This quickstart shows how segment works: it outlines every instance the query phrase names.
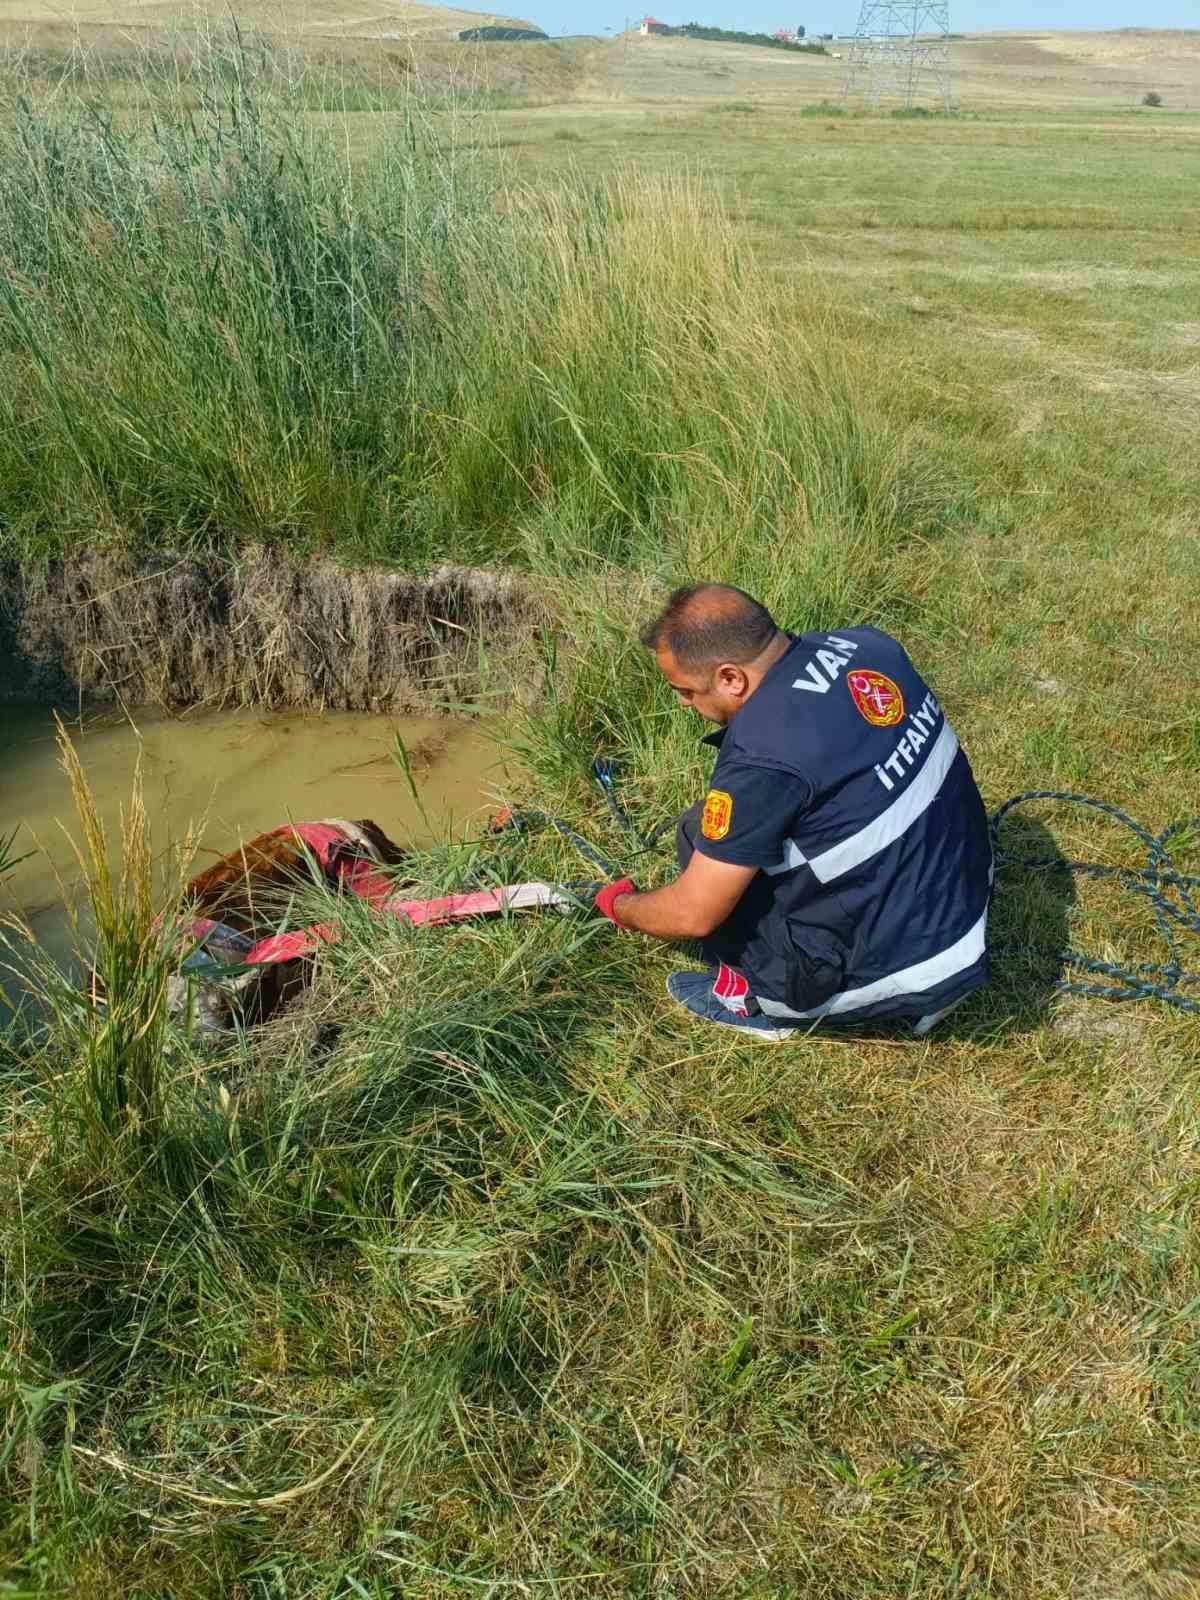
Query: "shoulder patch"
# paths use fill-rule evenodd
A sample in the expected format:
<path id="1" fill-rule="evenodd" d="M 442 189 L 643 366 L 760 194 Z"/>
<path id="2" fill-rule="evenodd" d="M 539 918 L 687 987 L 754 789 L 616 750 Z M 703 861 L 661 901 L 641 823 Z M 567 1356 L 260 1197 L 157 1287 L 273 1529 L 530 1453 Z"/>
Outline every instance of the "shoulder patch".
<path id="1" fill-rule="evenodd" d="M 705 838 L 715 841 L 722 839 L 728 834 L 731 825 L 733 812 L 733 798 L 727 791 L 713 789 L 709 791 L 706 797 L 701 820 L 701 833 Z"/>
<path id="2" fill-rule="evenodd" d="M 846 682 L 855 705 L 862 716 L 873 726 L 887 727 L 897 724 L 904 716 L 904 702 L 901 690 L 891 678 L 873 670 L 855 669 L 847 673 Z"/>

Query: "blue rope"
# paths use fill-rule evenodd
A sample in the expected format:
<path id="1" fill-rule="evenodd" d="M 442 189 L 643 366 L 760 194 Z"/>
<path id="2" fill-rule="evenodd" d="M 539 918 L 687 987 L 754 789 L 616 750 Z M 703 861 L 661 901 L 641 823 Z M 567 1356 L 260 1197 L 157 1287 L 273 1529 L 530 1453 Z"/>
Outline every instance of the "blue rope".
<path id="1" fill-rule="evenodd" d="M 606 758 L 596 758 L 592 765 L 592 773 L 600 784 L 609 808 L 619 825 L 635 839 L 643 852 L 652 850 L 663 836 L 675 828 L 675 818 L 669 818 L 646 836 L 641 835 L 629 818 L 617 798 L 615 783 L 615 762 Z"/>
<path id="2" fill-rule="evenodd" d="M 528 825 L 550 826 L 566 839 L 609 880 L 622 876 L 616 866 L 579 833 L 562 820 L 537 809 L 525 808 L 510 814 L 496 831 L 511 828 L 522 833 Z M 580 892 L 581 886 L 569 885 L 573 892 Z"/>
<path id="3" fill-rule="evenodd" d="M 537 809 L 523 808 L 510 814 L 502 826 L 522 831 L 527 825 L 550 826 L 567 840 L 610 881 L 624 875 L 616 865 L 577 831 L 561 819 Z M 593 762 L 592 773 L 600 784 L 609 808 L 621 828 L 635 840 L 639 848 L 637 853 L 643 853 L 653 849 L 664 834 L 676 826 L 673 818 L 661 824 L 645 837 L 639 832 L 617 799 L 615 784 L 615 762 L 605 758 L 598 758 Z M 561 886 L 580 896 L 594 895 L 603 884 L 572 884 Z"/>
<path id="4" fill-rule="evenodd" d="M 1112 881 L 1149 900 L 1170 959 L 1164 964 L 1143 963 L 1130 969 L 1070 950 L 1027 946 L 1017 942 L 994 944 L 993 949 L 1020 950 L 1053 963 L 1057 972 L 1071 969 L 1115 980 L 1112 984 L 1086 983 L 1059 976 L 1055 986 L 1062 991 L 1123 1001 L 1154 998 L 1184 1011 L 1200 1013 L 1200 1002 L 1180 992 L 1183 988 L 1200 988 L 1200 974 L 1183 969 L 1180 933 L 1200 933 L 1200 915 L 1193 892 L 1200 888 L 1200 876 L 1181 874 L 1166 848 L 1174 837 L 1200 827 L 1200 818 L 1173 824 L 1156 837 L 1125 812 L 1106 802 L 1072 792 L 1032 790 L 1015 795 L 993 814 L 990 825 L 997 870 L 1055 870 Z M 1147 849 L 1147 865 L 1137 870 L 1053 856 L 1029 859 L 1003 849 L 998 841 L 1001 823 L 1016 807 L 1036 800 L 1078 805 L 1107 815 L 1131 831 Z M 1178 900 L 1167 898 L 1172 891 Z"/>

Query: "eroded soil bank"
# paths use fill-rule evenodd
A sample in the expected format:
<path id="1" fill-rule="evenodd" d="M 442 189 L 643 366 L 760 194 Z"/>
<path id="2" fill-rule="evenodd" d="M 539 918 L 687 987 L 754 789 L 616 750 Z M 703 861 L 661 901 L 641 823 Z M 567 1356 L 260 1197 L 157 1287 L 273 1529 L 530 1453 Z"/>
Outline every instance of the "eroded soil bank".
<path id="1" fill-rule="evenodd" d="M 513 575 L 445 565 L 420 578 L 383 568 L 345 569 L 329 559 L 299 560 L 274 549 L 256 548 L 235 559 L 88 551 L 40 568 L 0 565 L 0 699 L 10 703 L 119 701 L 126 706 L 258 706 L 398 713 L 505 696 L 528 686 L 528 656 L 518 675 L 514 659 L 545 619 L 541 605 Z"/>

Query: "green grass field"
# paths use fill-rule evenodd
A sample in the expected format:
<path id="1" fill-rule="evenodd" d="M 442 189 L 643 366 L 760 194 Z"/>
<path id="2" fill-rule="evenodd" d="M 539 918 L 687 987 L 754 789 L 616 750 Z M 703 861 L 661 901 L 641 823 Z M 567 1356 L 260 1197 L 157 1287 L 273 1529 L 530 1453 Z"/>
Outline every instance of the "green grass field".
<path id="1" fill-rule="evenodd" d="M 51 1029 L 2 1053 L 0 1593 L 130 1597 L 655 1596 L 827 1600 L 1187 1600 L 1200 1586 L 1199 1018 L 1172 1009 L 1056 994 L 1042 947 L 1073 946 L 1113 962 L 1163 961 L 1149 905 L 1104 883 L 1004 872 L 997 893 L 997 980 L 930 1040 L 803 1035 L 774 1050 L 715 1040 L 668 1005 L 662 983 L 681 956 L 575 916 L 483 924 L 409 938 L 353 924 L 300 1009 L 208 1058 L 164 1027 L 138 843 L 131 833 L 129 893 L 108 919 L 109 1024 L 61 992 Z M 1 137 L 9 168 L 39 175 L 0 194 L 0 340 L 13 381 L 0 399 L 0 533 L 27 561 L 86 539 L 168 545 L 272 539 L 409 563 L 448 555 L 520 565 L 552 608 L 540 702 L 495 720 L 529 775 L 523 797 L 574 821 L 645 884 L 662 878 L 666 857 L 632 856 L 585 775 L 595 753 L 620 759 L 625 803 L 646 827 L 696 796 L 706 771 L 695 735 L 635 644 L 636 625 L 672 582 L 703 575 L 743 583 L 794 629 L 866 619 L 898 632 L 950 711 L 991 807 L 1026 787 L 1087 790 L 1159 829 L 1200 811 L 1198 478 L 1200 117 L 1090 106 L 924 119 L 847 117 L 774 99 L 652 105 L 584 98 L 481 115 L 468 101 L 421 114 L 392 86 L 393 110 L 333 108 L 306 87 L 279 123 L 213 113 L 203 142 L 169 120 L 135 152 L 129 94 L 115 122 L 7 107 Z M 420 887 L 581 872 L 556 838 L 506 836 L 430 850 L 410 866 Z M 1108 824 L 1045 805 L 1011 829 L 1010 846 L 1139 866 L 1140 850 Z M 1195 829 L 1177 858 L 1200 871 Z"/>

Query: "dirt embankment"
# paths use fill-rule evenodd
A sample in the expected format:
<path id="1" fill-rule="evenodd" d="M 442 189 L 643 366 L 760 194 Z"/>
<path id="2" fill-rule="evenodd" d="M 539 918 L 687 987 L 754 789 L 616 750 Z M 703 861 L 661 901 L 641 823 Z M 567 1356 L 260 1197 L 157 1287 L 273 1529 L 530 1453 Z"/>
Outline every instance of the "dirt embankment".
<path id="1" fill-rule="evenodd" d="M 128 705 L 254 704 L 382 712 L 418 710 L 515 688 L 515 657 L 546 617 L 542 606 L 514 576 L 446 565 L 420 578 L 380 568 L 349 571 L 328 560 L 301 562 L 267 550 L 252 550 L 237 560 L 85 553 L 37 571 L 0 567 L 0 700 L 121 700 Z"/>

